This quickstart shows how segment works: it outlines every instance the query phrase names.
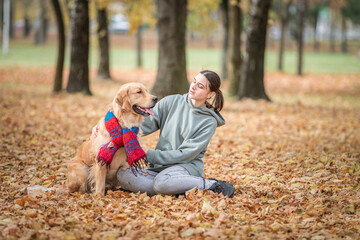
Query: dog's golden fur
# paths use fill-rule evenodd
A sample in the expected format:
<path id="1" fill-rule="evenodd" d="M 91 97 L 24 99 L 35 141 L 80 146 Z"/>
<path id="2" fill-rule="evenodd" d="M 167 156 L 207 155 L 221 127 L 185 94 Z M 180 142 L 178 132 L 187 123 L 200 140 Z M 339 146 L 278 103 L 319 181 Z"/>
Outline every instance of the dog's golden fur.
<path id="1" fill-rule="evenodd" d="M 92 134 L 79 148 L 74 159 L 68 163 L 68 173 L 67 184 L 68 192 L 80 192 L 82 193 L 90 191 L 90 186 L 95 185 L 95 193 L 105 194 L 105 183 L 108 183 L 112 185 L 116 184 L 116 174 L 119 168 L 125 168 L 129 167 L 126 156 L 125 149 L 122 147 L 117 150 L 109 168 L 104 165 L 97 163 L 96 158 L 100 148 L 105 144 L 111 140 L 111 138 L 105 126 L 104 117 L 98 121 L 96 134 Z M 148 109 L 154 107 L 157 100 L 157 98 L 147 92 L 145 86 L 139 83 L 129 83 L 123 85 L 117 93 L 109 107 L 109 108 L 114 114 L 123 128 L 139 127 L 144 116 L 134 111 L 133 106 L 137 106 Z"/>

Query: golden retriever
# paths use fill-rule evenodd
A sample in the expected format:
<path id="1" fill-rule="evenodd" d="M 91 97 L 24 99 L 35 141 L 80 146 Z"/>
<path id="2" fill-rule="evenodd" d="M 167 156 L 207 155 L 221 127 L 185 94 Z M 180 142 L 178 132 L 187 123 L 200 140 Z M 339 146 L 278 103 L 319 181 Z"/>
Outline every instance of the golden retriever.
<path id="1" fill-rule="evenodd" d="M 114 186 L 116 182 L 116 174 L 119 168 L 125 168 L 129 167 L 127 160 L 125 149 L 121 146 L 116 152 L 109 168 L 99 162 L 98 164 L 96 159 L 101 146 L 109 142 L 111 138 L 105 126 L 105 116 L 100 119 L 97 125 L 97 129 L 96 134 L 92 134 L 79 148 L 74 159 L 68 163 L 68 169 L 67 188 L 69 193 L 76 192 L 86 193 L 90 191 L 91 186 L 95 185 L 95 193 L 105 194 L 105 182 Z M 117 93 L 109 107 L 118 120 L 120 125 L 124 128 L 140 127 L 143 118 L 152 114 L 151 108 L 154 107 L 157 101 L 157 97 L 148 93 L 144 85 L 139 83 L 129 83 L 122 86 Z"/>

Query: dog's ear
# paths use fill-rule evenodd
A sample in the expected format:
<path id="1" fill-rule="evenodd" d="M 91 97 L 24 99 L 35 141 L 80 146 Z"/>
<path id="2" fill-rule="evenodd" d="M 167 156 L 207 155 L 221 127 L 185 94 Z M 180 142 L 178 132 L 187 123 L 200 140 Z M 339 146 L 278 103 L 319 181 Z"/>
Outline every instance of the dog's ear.
<path id="1" fill-rule="evenodd" d="M 129 108 L 129 105 L 131 108 L 131 106 L 128 94 L 129 93 L 129 89 L 128 87 L 124 87 L 119 90 L 119 91 L 116 95 L 114 101 L 118 106 L 118 108 L 123 109 L 125 110 Z"/>
<path id="2" fill-rule="evenodd" d="M 117 107 L 122 107 L 123 101 L 123 99 L 121 95 L 121 92 L 118 92 L 115 97 L 114 102 L 119 106 Z"/>

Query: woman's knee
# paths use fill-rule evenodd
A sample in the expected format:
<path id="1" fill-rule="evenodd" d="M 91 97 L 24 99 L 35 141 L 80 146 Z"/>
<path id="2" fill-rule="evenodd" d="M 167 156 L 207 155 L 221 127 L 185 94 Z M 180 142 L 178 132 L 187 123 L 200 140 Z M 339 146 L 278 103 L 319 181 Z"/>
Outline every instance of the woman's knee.
<path id="1" fill-rule="evenodd" d="M 154 191 L 159 194 L 167 195 L 178 194 L 185 192 L 186 187 L 186 185 L 184 189 L 184 179 L 185 179 L 191 175 L 189 173 L 184 167 L 180 166 L 174 166 L 166 169 L 162 171 L 154 178 L 153 187 Z"/>
<path id="2" fill-rule="evenodd" d="M 169 194 L 169 182 L 170 176 L 166 174 L 162 175 L 159 174 L 159 175 L 154 178 L 153 184 L 153 188 L 156 193 L 161 194 Z"/>

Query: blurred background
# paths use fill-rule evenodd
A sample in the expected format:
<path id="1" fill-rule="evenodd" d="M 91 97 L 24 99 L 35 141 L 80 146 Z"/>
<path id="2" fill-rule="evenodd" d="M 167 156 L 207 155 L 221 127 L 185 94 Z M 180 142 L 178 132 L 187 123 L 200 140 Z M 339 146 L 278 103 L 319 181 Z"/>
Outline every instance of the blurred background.
<path id="1" fill-rule="evenodd" d="M 157 71 L 157 81 L 162 70 L 160 62 L 164 57 L 159 58 L 159 29 L 159 17 L 162 11 L 185 15 L 186 30 L 185 35 L 185 43 L 186 63 L 182 71 L 195 72 L 205 69 L 211 69 L 220 72 L 222 79 L 238 83 L 246 79 L 246 74 L 242 73 L 247 66 L 244 57 L 252 53 L 247 52 L 247 41 L 252 24 L 257 27 L 261 24 L 251 21 L 251 9 L 259 9 L 260 14 L 266 19 L 264 28 L 260 29 L 266 40 L 263 66 L 266 72 L 274 72 L 279 71 L 296 75 L 310 73 L 359 74 L 360 67 L 360 0 L 284 0 L 262 1 L 268 3 L 268 7 L 249 0 L 222 0 L 180 1 L 187 11 L 180 13 L 174 13 L 180 5 L 160 7 L 162 1 L 144 0 L 95 0 L 86 2 L 86 13 L 90 21 L 78 29 L 86 29 L 89 25 L 89 69 L 98 73 L 90 74 L 90 79 L 118 79 L 117 74 L 112 72 L 120 69 Z M 65 36 L 64 57 L 65 73 L 71 66 L 72 31 L 71 26 L 75 25 L 76 11 L 72 11 L 81 5 L 81 1 L 69 0 L 54 1 L 46 0 L 0 0 L 0 16 L 2 53 L 0 57 L 0 68 L 7 68 L 17 66 L 52 67 L 56 66 L 59 44 L 58 23 L 53 2 L 58 2 Z M 236 89 L 229 95 L 237 95 L 239 90 L 235 83 L 231 85 Z M 63 80 L 68 81 L 67 72 Z M 163 94 L 175 92 L 181 90 L 173 90 Z M 259 61 L 261 57 L 256 56 Z"/>

